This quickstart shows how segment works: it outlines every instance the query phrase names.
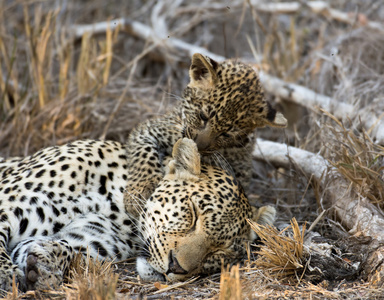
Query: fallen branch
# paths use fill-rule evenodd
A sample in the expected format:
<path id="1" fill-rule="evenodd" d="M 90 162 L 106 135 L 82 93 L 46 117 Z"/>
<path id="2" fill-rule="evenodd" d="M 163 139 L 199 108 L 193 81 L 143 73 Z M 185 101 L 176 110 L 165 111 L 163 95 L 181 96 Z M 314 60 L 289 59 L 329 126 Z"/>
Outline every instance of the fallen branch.
<path id="1" fill-rule="evenodd" d="M 351 199 L 351 193 L 349 188 L 349 184 L 326 159 L 324 159 L 321 155 L 312 153 L 298 148 L 279 143 L 258 139 L 253 154 L 256 159 L 270 162 L 274 165 L 289 168 L 293 162 L 298 167 L 305 173 L 309 179 L 311 176 L 321 184 L 323 190 L 326 188 L 330 201 L 324 209 L 329 209 L 331 213 L 335 213 L 337 218 L 340 219 L 345 228 L 353 234 L 360 232 L 377 240 L 384 243 L 384 216 L 382 212 L 365 198 L 359 199 Z M 327 173 L 332 176 L 332 183 L 325 179 Z"/>
<path id="2" fill-rule="evenodd" d="M 314 1 L 292 2 L 270 3 L 259 3 L 259 1 L 252 0 L 251 3 L 255 9 L 262 12 L 273 13 L 280 13 L 287 14 L 296 13 L 303 9 L 303 8 L 307 7 L 314 13 L 319 14 L 331 19 L 354 26 L 365 26 L 372 29 L 384 31 L 384 25 L 378 22 L 369 21 L 365 15 L 360 13 L 348 13 L 337 10 L 330 7 L 329 3 L 322 1 Z"/>
<path id="3" fill-rule="evenodd" d="M 363 112 L 365 117 L 367 114 L 362 111 L 355 111 L 355 107 L 349 104 L 340 102 L 324 95 L 319 94 L 305 87 L 293 83 L 289 83 L 265 73 L 263 71 L 257 70 L 264 88 L 267 92 L 305 107 L 318 113 L 321 113 L 320 109 L 324 109 L 340 119 L 348 118 L 353 119 Z M 183 50 L 189 57 L 196 53 L 200 53 L 208 56 L 217 61 L 224 61 L 226 58 L 211 52 L 204 48 L 184 42 L 184 41 L 171 37 L 160 37 L 156 35 L 155 31 L 145 24 L 127 19 L 117 19 L 108 22 L 104 22 L 87 25 L 77 25 L 72 27 L 75 38 L 81 38 L 85 33 L 92 34 L 105 32 L 109 28 L 114 30 L 117 26 L 121 26 L 123 30 L 138 38 L 151 41 L 155 44 L 174 49 Z M 366 131 L 370 130 L 370 134 L 379 144 L 384 144 L 384 121 L 370 113 L 369 117 L 362 119 L 363 126 L 365 127 Z"/>
<path id="4" fill-rule="evenodd" d="M 313 176 L 315 180 L 320 181 L 322 185 L 325 185 L 324 176 L 327 171 L 333 168 L 330 163 L 319 154 L 315 154 L 305 150 L 283 144 L 265 140 L 257 139 L 256 146 L 253 155 L 256 159 L 269 162 L 276 166 L 283 167 L 287 169 L 291 167 L 292 162 L 297 163 L 297 165 L 306 175 Z"/>
<path id="5" fill-rule="evenodd" d="M 363 115 L 361 122 L 367 132 L 380 144 L 384 144 L 384 126 L 383 115 L 379 116 L 380 117 L 375 116 L 369 108 L 357 111 L 353 105 L 341 102 L 338 101 L 332 98 L 318 93 L 305 87 L 293 83 L 289 83 L 260 71 L 258 72 L 265 91 L 281 98 L 295 103 L 320 114 L 322 110 L 329 112 L 340 120 L 353 119 Z"/>
<path id="6" fill-rule="evenodd" d="M 277 2 L 263 3 L 258 0 L 250 0 L 250 3 L 255 10 L 265 13 L 284 14 L 292 14 L 297 13 L 306 8 L 308 8 L 314 13 L 336 21 L 357 27 L 367 27 L 376 30 L 384 31 L 384 25 L 378 22 L 368 20 L 365 14 L 354 12 L 344 12 L 334 9 L 325 1 L 318 1 L 286 2 Z M 220 4 L 214 3 L 204 7 L 205 10 L 214 11 L 220 11 L 239 8 L 244 4 L 240 1 L 227 6 Z M 199 10 L 199 5 L 190 5 L 192 6 L 182 7 L 177 10 L 176 14 L 194 13 Z"/>
<path id="7" fill-rule="evenodd" d="M 351 234 L 358 236 L 365 236 L 373 239 L 372 246 L 374 247 L 364 268 L 368 278 L 373 281 L 382 280 L 384 273 L 384 266 L 383 259 L 377 259 L 384 256 L 384 247 L 376 249 L 378 244 L 384 243 L 384 216 L 381 210 L 374 205 L 366 198 L 361 197 L 353 198 L 357 196 L 349 190 L 350 184 L 337 172 L 336 168 L 332 167 L 328 161 L 321 156 L 304 150 L 278 143 L 257 139 L 256 146 L 253 154 L 256 159 L 269 162 L 276 166 L 288 168 L 293 162 L 309 179 L 311 176 L 320 183 L 322 190 L 326 190 L 327 200 L 323 208 L 328 210 L 329 214 L 336 217 Z M 333 181 L 324 179 L 331 176 Z M 377 270 L 380 274 L 375 274 Z"/>

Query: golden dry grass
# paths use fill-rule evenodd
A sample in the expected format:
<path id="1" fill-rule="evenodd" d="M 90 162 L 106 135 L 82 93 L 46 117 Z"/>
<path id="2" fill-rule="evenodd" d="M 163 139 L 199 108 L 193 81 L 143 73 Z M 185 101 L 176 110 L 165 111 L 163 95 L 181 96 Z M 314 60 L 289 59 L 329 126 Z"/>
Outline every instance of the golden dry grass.
<path id="1" fill-rule="evenodd" d="M 249 221 L 252 228 L 260 238 L 262 240 L 263 244 L 257 252 L 258 258 L 252 263 L 256 269 L 260 269 L 265 270 L 268 275 L 278 278 L 286 278 L 292 276 L 295 278 L 300 280 L 304 272 L 305 264 L 308 253 L 305 253 L 304 246 L 305 223 L 301 230 L 295 218 L 292 218 L 290 227 L 287 227 L 281 231 L 272 226 L 264 226 L 251 221 Z M 288 230 L 292 230 L 292 236 L 286 234 Z"/>
<path id="2" fill-rule="evenodd" d="M 227 266 L 225 270 L 224 267 L 221 273 L 220 284 L 220 289 L 219 300 L 241 300 L 242 298 L 242 288 L 241 284 L 240 277 L 239 265 L 238 265 L 231 267 Z"/>
<path id="3" fill-rule="evenodd" d="M 361 197 L 367 198 L 373 203 L 384 207 L 384 178 L 383 173 L 384 167 L 383 163 L 384 153 L 384 147 L 374 143 L 366 132 L 356 133 L 346 128 L 342 123 L 329 113 L 325 113 L 334 121 L 333 126 L 329 126 L 329 130 L 332 135 L 333 142 L 331 151 L 333 155 L 331 162 L 337 169 L 339 173 L 347 179 L 351 184 L 355 193 Z"/>

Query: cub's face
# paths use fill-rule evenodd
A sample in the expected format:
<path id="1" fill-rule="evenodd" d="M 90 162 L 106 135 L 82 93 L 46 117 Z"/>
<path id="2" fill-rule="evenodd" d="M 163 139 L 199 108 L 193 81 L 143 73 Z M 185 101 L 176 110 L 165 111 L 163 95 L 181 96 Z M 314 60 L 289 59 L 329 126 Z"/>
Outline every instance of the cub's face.
<path id="1" fill-rule="evenodd" d="M 140 218 L 140 230 L 143 234 L 144 248 L 137 262 L 137 268 L 141 277 L 146 280 L 183 280 L 198 274 L 205 274 L 220 271 L 222 260 L 225 264 L 237 262 L 245 254 L 245 242 L 255 237 L 246 219 L 253 219 L 255 214 L 243 192 L 241 187 L 234 178 L 220 168 L 200 166 L 200 158 L 196 145 L 192 140 L 184 138 L 176 143 L 173 153 L 173 160 L 169 163 L 167 174 L 161 182 L 156 190 L 147 202 Z"/>
<path id="2" fill-rule="evenodd" d="M 255 128 L 268 126 L 279 127 L 286 127 L 287 121 L 281 113 L 276 112 L 265 99 L 258 76 L 252 67 L 238 62 L 229 60 L 220 63 L 200 54 L 194 54 L 190 70 L 190 82 L 184 92 L 183 113 L 184 136 L 194 140 L 197 144 L 200 153 L 210 153 L 220 148 L 241 147 L 247 142 L 247 137 Z"/>

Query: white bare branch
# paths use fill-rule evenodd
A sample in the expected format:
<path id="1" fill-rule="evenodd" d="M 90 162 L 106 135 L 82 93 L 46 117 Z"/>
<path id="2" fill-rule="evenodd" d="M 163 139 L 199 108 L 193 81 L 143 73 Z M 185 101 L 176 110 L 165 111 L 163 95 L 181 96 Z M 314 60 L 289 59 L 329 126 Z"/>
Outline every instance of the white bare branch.
<path id="1" fill-rule="evenodd" d="M 350 192 L 349 184 L 326 159 L 319 155 L 294 147 L 279 143 L 257 139 L 256 146 L 253 154 L 256 159 L 269 162 L 276 166 L 289 167 L 292 162 L 304 172 L 308 178 L 312 177 L 320 182 L 323 190 L 327 189 L 327 195 L 330 201 L 326 208 L 340 220 L 345 228 L 349 230 L 351 234 L 357 234 L 361 233 L 366 236 L 370 236 L 380 242 L 384 242 L 384 237 L 383 233 L 384 227 L 384 216 L 382 212 L 367 199 L 362 197 L 355 199 L 356 195 Z M 333 181 L 325 180 L 327 171 Z"/>
<path id="2" fill-rule="evenodd" d="M 298 165 L 306 175 L 313 175 L 316 180 L 324 181 L 324 175 L 331 167 L 328 161 L 321 156 L 301 149 L 284 144 L 258 139 L 257 140 L 253 155 L 256 159 L 266 161 L 271 163 L 274 165 L 289 168 L 292 161 L 297 163 Z"/>
<path id="3" fill-rule="evenodd" d="M 378 22 L 369 21 L 365 15 L 358 13 L 350 12 L 348 13 L 337 10 L 330 7 L 329 3 L 322 1 L 303 1 L 303 3 L 297 2 L 265 3 L 261 3 L 257 0 L 250 1 L 256 10 L 263 12 L 274 13 L 287 14 L 296 13 L 306 7 L 307 7 L 314 13 L 319 14 L 331 19 L 354 26 L 365 26 L 372 29 L 384 31 L 384 25 Z"/>

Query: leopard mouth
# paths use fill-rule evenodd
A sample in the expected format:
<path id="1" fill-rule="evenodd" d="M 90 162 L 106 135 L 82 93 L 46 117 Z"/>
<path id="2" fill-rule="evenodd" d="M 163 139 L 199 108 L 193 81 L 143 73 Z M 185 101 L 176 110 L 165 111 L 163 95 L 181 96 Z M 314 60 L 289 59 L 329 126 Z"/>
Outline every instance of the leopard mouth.
<path id="1" fill-rule="evenodd" d="M 188 272 L 184 270 L 181 273 L 180 270 L 174 269 L 169 269 L 166 273 L 162 273 L 158 271 L 150 264 L 145 256 L 138 256 L 136 262 L 136 269 L 140 276 L 143 280 L 152 282 L 159 281 L 183 281 L 189 278 L 194 275 L 198 274 L 197 269 L 193 272 Z"/>
<path id="2" fill-rule="evenodd" d="M 164 275 L 153 268 L 144 256 L 139 256 L 136 261 L 136 268 L 141 278 L 146 281 L 166 281 L 166 279 Z"/>

